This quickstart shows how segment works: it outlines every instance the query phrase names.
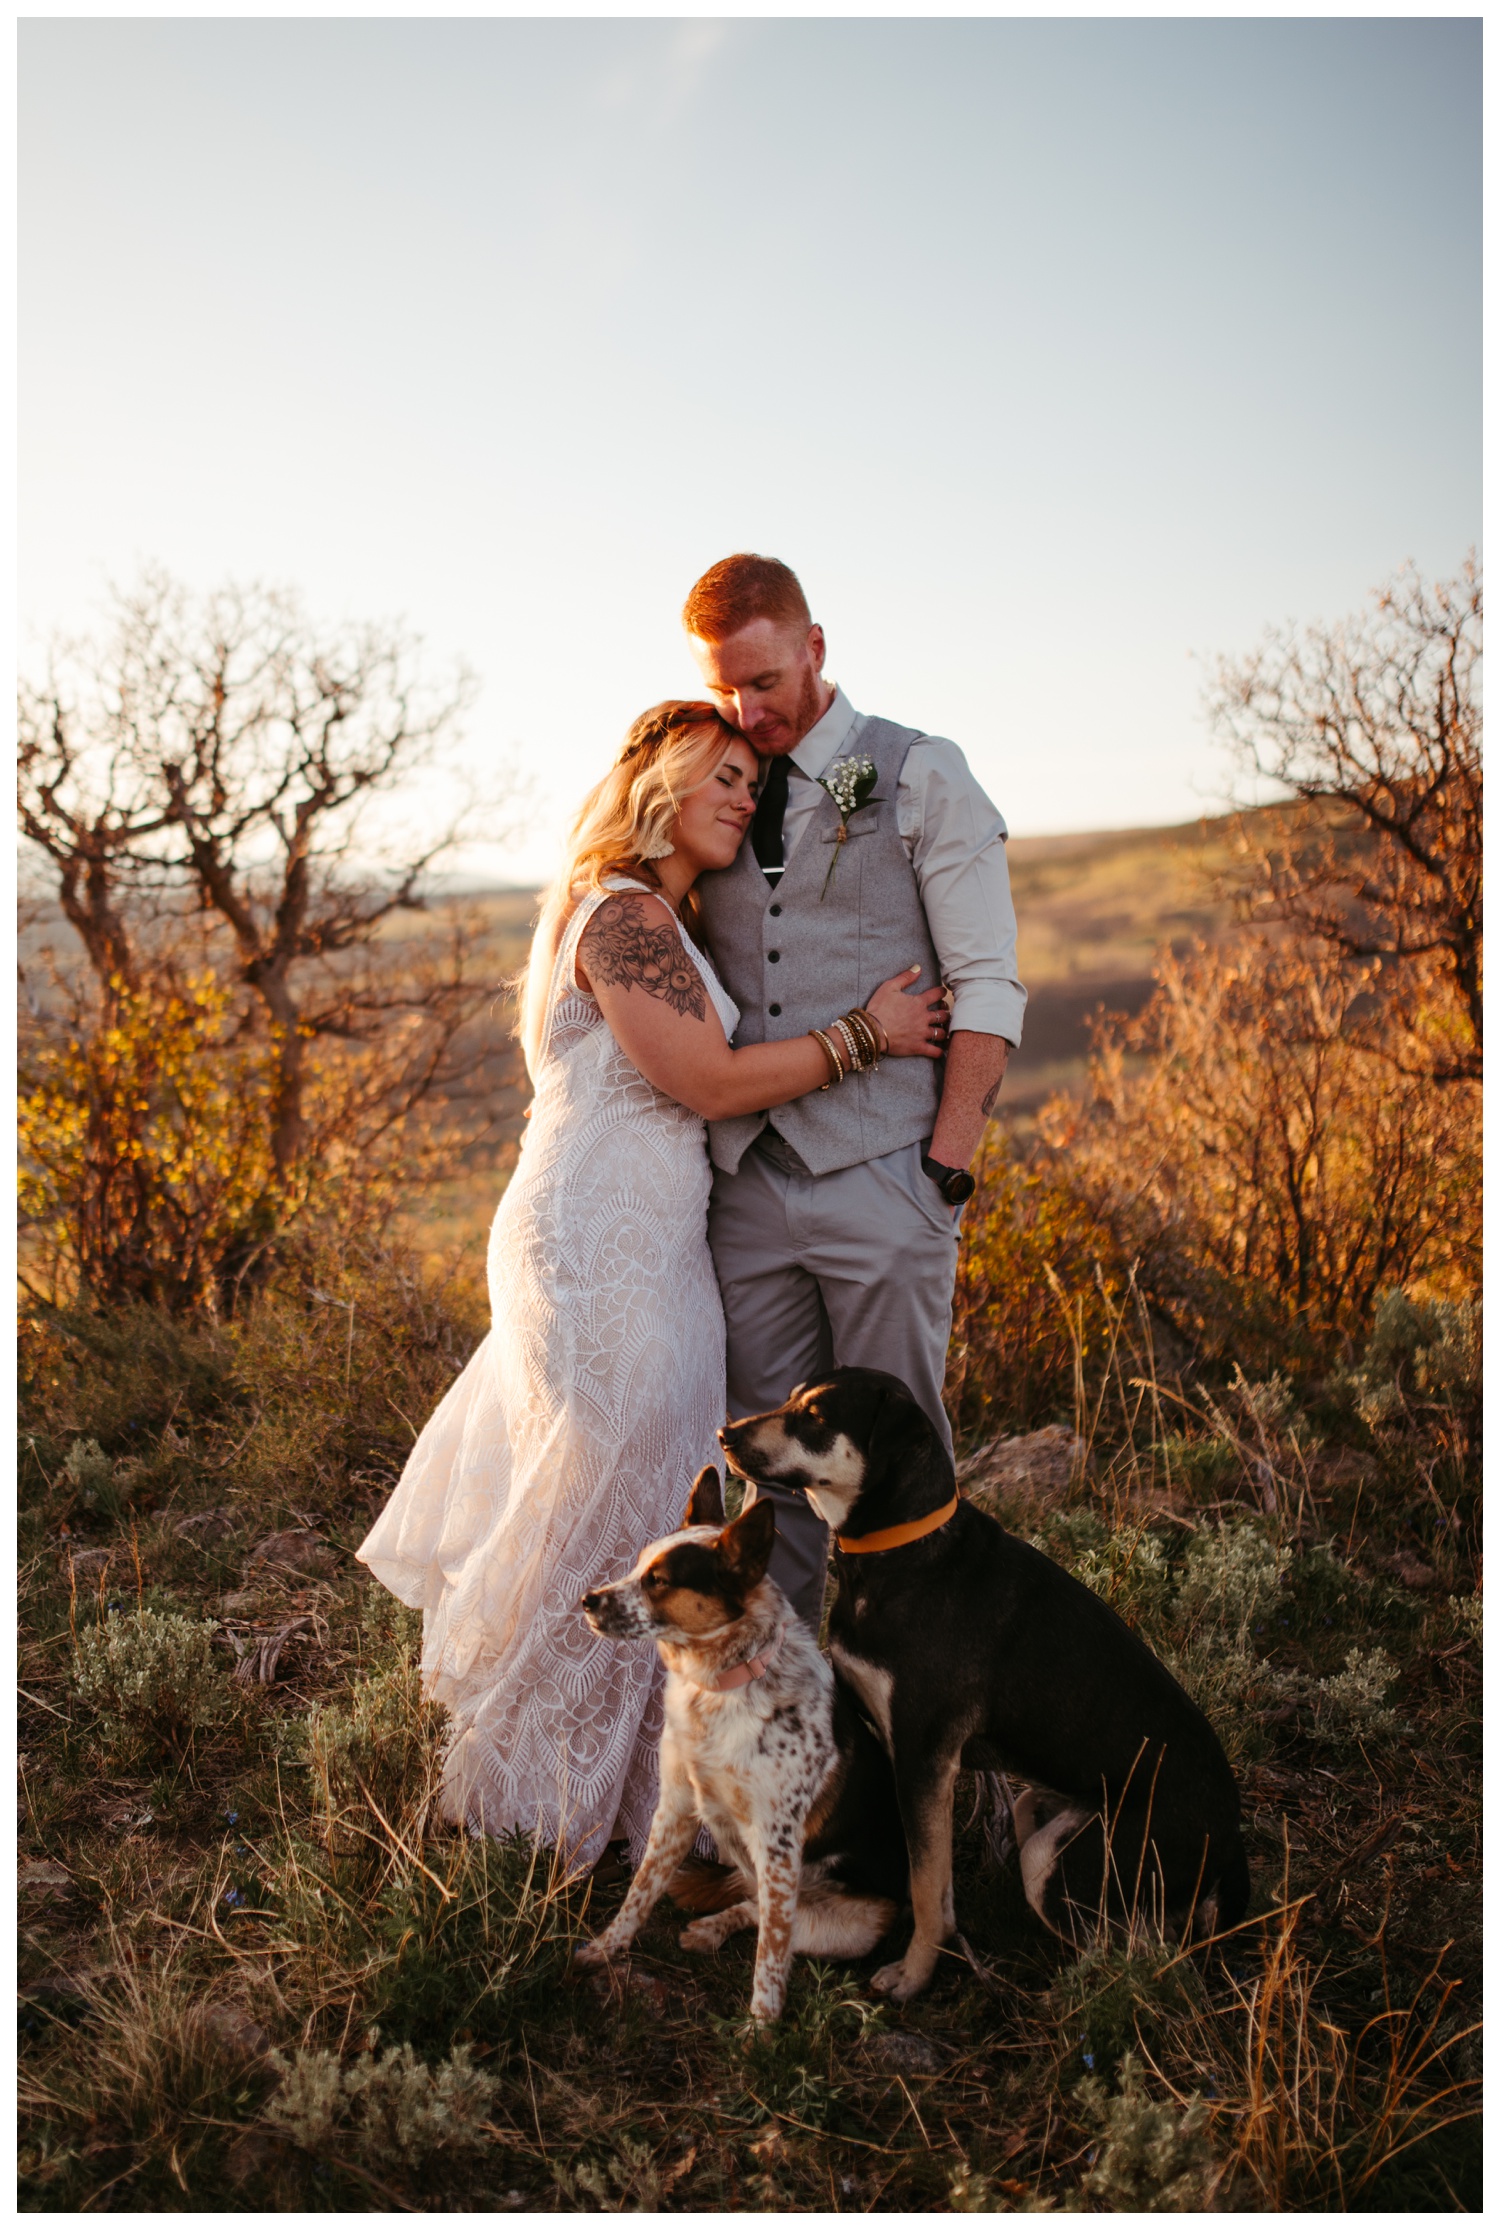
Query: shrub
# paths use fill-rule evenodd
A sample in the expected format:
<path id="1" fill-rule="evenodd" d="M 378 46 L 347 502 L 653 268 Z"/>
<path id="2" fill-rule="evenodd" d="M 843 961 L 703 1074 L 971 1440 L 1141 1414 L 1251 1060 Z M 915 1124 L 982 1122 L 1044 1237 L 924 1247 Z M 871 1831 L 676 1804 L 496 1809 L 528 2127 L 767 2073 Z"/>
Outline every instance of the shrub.
<path id="1" fill-rule="evenodd" d="M 74 1681 L 82 1700 L 95 1711 L 106 1746 L 128 1755 L 181 1757 L 197 1732 L 221 1717 L 228 1699 L 210 1658 L 214 1621 L 192 1619 L 180 1613 L 141 1608 L 129 1613 L 115 1613 L 77 1638 L 73 1659 Z"/>
<path id="2" fill-rule="evenodd" d="M 1031 1545 L 1073 1571 L 1084 1558 L 1106 1551 L 1111 1537 L 1107 1526 L 1094 1507 L 1084 1504 L 1069 1508 L 1056 1509 L 1045 1512 L 1038 1531 L 1031 1539 Z"/>
<path id="3" fill-rule="evenodd" d="M 732 2102 L 732 2111 L 757 2121 L 782 2113 L 813 2129 L 836 2127 L 849 2084 L 849 2046 L 879 2028 L 883 2010 L 858 1997 L 850 1976 L 811 1959 L 793 1968 L 793 1985 L 781 2020 L 770 2029 L 747 2031 L 744 2013 L 719 2018 L 714 2022 L 735 2077 L 745 2088 Z"/>
<path id="4" fill-rule="evenodd" d="M 314 1709 L 293 1739 L 314 1775 L 315 1801 L 330 1820 L 372 1797 L 393 1824 L 423 1814 L 432 1795 L 446 1711 L 424 1696 L 416 1655 L 405 1651 L 393 1665 L 353 1684 L 347 1710 L 331 1703 Z"/>
<path id="5" fill-rule="evenodd" d="M 309 2152 L 321 2153 L 338 2141 L 350 2141 L 357 2156 L 371 2167 L 419 2167 L 438 2153 L 478 2152 L 491 2142 L 484 2126 L 498 2086 L 495 2078 L 472 2066 L 468 2047 L 460 2045 L 433 2070 L 418 2061 L 409 2043 L 380 2054 L 373 2053 L 347 2064 L 330 2051 L 298 2049 L 293 2055 L 273 2054 L 271 2062 L 282 2082 L 266 2110 L 266 2120 Z"/>
<path id="6" fill-rule="evenodd" d="M 265 1215 L 272 1188 L 264 1111 L 269 1085 L 268 1048 L 246 1040 L 234 995 L 209 975 L 166 978 L 132 990 L 117 985 L 111 1011 L 97 1024 L 78 1021 L 64 1034 L 31 1047 L 23 1060 L 18 1116 L 22 1214 L 51 1252 L 48 1272 L 54 1284 L 112 1301 L 139 1299 L 181 1310 L 213 1297 L 219 1276 L 272 1228 Z"/>
<path id="7" fill-rule="evenodd" d="M 1370 970 L 1325 949 L 1247 933 L 1222 945 L 1159 961 L 1157 993 L 1133 1023 L 1107 1022 L 1097 1034 L 1090 1105 L 1057 1100 L 1038 1119 L 1082 1216 L 1110 1231 L 1115 1253 L 1137 1257 L 1144 1294 L 1200 1355 L 1242 1354 L 1268 1375 L 1290 1359 L 1334 1361 L 1366 1328 L 1382 1288 L 1421 1279 L 1455 1294 L 1474 1288 L 1479 1274 L 1479 1087 L 1403 1071 L 1359 1035 L 1359 1018 L 1379 992 Z"/>
<path id="8" fill-rule="evenodd" d="M 1378 1647 L 1366 1651 L 1354 1646 L 1348 1653 L 1343 1671 L 1318 1681 L 1309 1698 L 1319 1729 L 1353 1746 L 1363 1737 L 1377 1737 L 1402 1732 L 1402 1721 L 1386 1706 L 1385 1698 L 1400 1669 L 1385 1651 Z"/>
<path id="9" fill-rule="evenodd" d="M 1028 1166 L 995 1131 L 989 1134 L 978 1169 L 979 1189 L 965 1216 L 960 1242 L 946 1398 L 960 1434 L 1007 1429 L 1020 1432 L 1073 1414 L 1076 1360 L 1102 1353 L 1110 1330 L 1109 1297 L 1128 1285 L 1129 1266 L 1110 1228 L 1091 1212 L 1065 1166 L 1044 1156 Z"/>
<path id="10" fill-rule="evenodd" d="M 1477 1592 L 1463 1598 L 1450 1597 L 1448 1601 L 1450 1612 L 1455 1623 L 1466 1636 L 1476 1642 L 1482 1642 L 1482 1595 Z"/>
<path id="11" fill-rule="evenodd" d="M 108 1457 L 94 1438 L 74 1439 L 63 1465 L 63 1473 L 81 1507 L 91 1513 L 108 1518 L 118 1517 L 128 1498 L 114 1462 Z"/>
<path id="12" fill-rule="evenodd" d="M 1132 1624 L 1148 1622 L 1163 1610 L 1171 1594 L 1172 1576 L 1162 1541 L 1142 1528 L 1123 1527 L 1110 1534 L 1104 1546 L 1084 1548 L 1073 1567 L 1074 1575 Z"/>
<path id="13" fill-rule="evenodd" d="M 1279 1683 L 1281 1676 L 1261 1660 L 1245 1642 L 1221 1636 L 1212 1628 L 1196 1630 L 1184 1643 L 1163 1646 L 1161 1656 L 1169 1671 L 1209 1720 L 1234 1765 L 1263 1755 L 1266 1749 L 1265 1716 L 1288 1701 Z"/>
<path id="14" fill-rule="evenodd" d="M 1280 1371 L 1273 1371 L 1268 1379 L 1258 1383 L 1246 1381 L 1242 1373 L 1237 1374 L 1235 1391 L 1248 1421 L 1268 1437 L 1286 1436 L 1300 1431 L 1305 1423 L 1299 1413 L 1293 1388 Z"/>
<path id="15" fill-rule="evenodd" d="M 1189 1547 L 1177 1593 L 1176 1608 L 1179 1617 L 1200 1625 L 1215 1625 L 1223 1638 L 1244 1642 L 1259 1612 L 1274 1598 L 1291 1563 L 1290 1551 L 1274 1547 L 1254 1520 L 1243 1519 L 1197 1535 Z"/>
<path id="16" fill-rule="evenodd" d="M 1357 1646 L 1348 1651 L 1342 1671 L 1319 1679 L 1293 1669 L 1262 1667 L 1263 1685 L 1272 1700 L 1295 1707 L 1318 1737 L 1336 1748 L 1357 1749 L 1363 1741 L 1386 1738 L 1409 1731 L 1384 1699 L 1400 1669 L 1381 1647 L 1364 1650 Z"/>
<path id="17" fill-rule="evenodd" d="M 1477 1303 L 1416 1299 L 1400 1288 L 1382 1294 L 1377 1303 L 1373 1327 L 1359 1368 L 1344 1375 L 1340 1387 L 1352 1397 L 1360 1419 L 1374 1433 L 1442 1416 L 1466 1428 L 1475 1424 L 1482 1385 L 1481 1318 Z"/>
<path id="18" fill-rule="evenodd" d="M 452 733 L 470 685 L 425 683 L 413 641 L 382 627 L 322 631 L 286 592 L 232 587 L 192 599 L 160 573 L 115 598 L 108 640 L 57 646 L 47 684 L 20 689 L 17 793 L 29 864 L 49 885 L 77 945 L 41 949 L 51 996 L 27 999 L 21 1109 L 23 1200 L 44 1274 L 95 1299 L 146 1298 L 176 1309 L 237 1300 L 241 1286 L 267 1269 L 271 1241 L 319 1200 L 335 1213 L 388 1212 L 417 1175 L 450 1170 L 489 1119 L 464 1088 L 488 1053 L 483 1022 L 497 976 L 484 925 L 460 905 L 423 919 L 431 864 L 454 839 L 390 819 L 375 844 L 357 832 Z"/>
<path id="19" fill-rule="evenodd" d="M 1065 2039 L 1074 2045 L 1089 2074 L 1111 2076 L 1134 2045 L 1155 2046 L 1170 2026 L 1201 2006 L 1203 1994 L 1198 1971 L 1169 1944 L 1129 1939 L 1116 1931 L 1087 1948 L 1075 1963 L 1060 1973 L 1049 1994 Z"/>
<path id="20" fill-rule="evenodd" d="M 1003 2200 L 997 2193 L 989 2176 L 974 2169 L 966 2159 L 949 2175 L 949 2197 L 952 2210 L 956 2212 L 993 2212 L 1002 2210 Z"/>
<path id="21" fill-rule="evenodd" d="M 1097 2160 L 1083 2177 L 1084 2191 L 1109 2210 L 1192 2211 L 1205 2208 L 1217 2176 L 1217 2166 L 1206 2135 L 1210 2111 L 1195 2095 L 1184 2108 L 1149 2098 L 1136 2056 L 1127 2053 L 1120 2066 L 1120 2090 L 1111 2096 L 1097 2077 L 1088 2077 L 1076 2088 L 1079 2104 L 1102 2138 Z"/>
<path id="22" fill-rule="evenodd" d="M 659 2213 L 666 2185 L 649 2144 L 625 2134 L 617 2148 L 603 2160 L 584 2158 L 570 2167 L 554 2162 L 552 2174 L 563 2202 L 573 2210 L 623 2211 Z"/>
<path id="23" fill-rule="evenodd" d="M 1294 1558 L 1288 1574 L 1288 1590 L 1300 1625 L 1311 1625 L 1321 1620 L 1330 1622 L 1363 1601 L 1369 1586 L 1356 1575 L 1328 1543 L 1316 1543 Z"/>
<path id="24" fill-rule="evenodd" d="M 1240 1456 L 1236 1441 L 1218 1432 L 1204 1437 L 1168 1435 L 1152 1450 L 1160 1461 L 1170 1483 L 1183 1483 L 1196 1495 L 1212 1498 L 1219 1495 L 1236 1475 L 1240 1467 Z"/>

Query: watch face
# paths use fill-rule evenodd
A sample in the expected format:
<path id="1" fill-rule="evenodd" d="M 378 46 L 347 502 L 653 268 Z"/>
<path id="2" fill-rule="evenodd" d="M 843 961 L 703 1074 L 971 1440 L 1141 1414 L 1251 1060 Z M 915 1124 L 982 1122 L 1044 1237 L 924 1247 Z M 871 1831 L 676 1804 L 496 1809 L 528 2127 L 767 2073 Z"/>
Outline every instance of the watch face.
<path id="1" fill-rule="evenodd" d="M 943 1189 L 945 1196 L 951 1204 L 958 1205 L 967 1201 L 976 1189 L 976 1180 L 970 1172 L 955 1172 L 945 1182 Z"/>

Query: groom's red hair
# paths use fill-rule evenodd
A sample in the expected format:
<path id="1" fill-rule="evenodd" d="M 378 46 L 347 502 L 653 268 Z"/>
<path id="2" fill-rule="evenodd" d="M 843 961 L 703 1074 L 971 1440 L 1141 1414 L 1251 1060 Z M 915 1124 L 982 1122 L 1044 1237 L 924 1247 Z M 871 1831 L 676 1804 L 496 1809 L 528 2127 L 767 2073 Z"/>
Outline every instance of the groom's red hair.
<path id="1" fill-rule="evenodd" d="M 780 560 L 752 553 L 738 553 L 721 560 L 707 570 L 694 585 L 682 610 L 683 625 L 689 634 L 707 642 L 723 642 L 756 619 L 811 625 L 810 609 L 796 575 Z"/>

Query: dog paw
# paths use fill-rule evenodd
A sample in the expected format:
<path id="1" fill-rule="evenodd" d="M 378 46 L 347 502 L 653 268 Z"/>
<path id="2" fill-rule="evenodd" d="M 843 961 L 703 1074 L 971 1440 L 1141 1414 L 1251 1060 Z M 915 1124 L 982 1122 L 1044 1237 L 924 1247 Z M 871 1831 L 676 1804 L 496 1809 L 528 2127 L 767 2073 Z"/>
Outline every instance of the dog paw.
<path id="1" fill-rule="evenodd" d="M 871 1979 L 870 1987 L 875 1994 L 885 1997 L 898 2004 L 904 2004 L 917 1995 L 925 1985 L 927 1975 L 909 1971 L 907 1962 L 903 1960 L 888 1964 L 877 1971 Z"/>
<path id="2" fill-rule="evenodd" d="M 600 1938 L 582 1942 L 576 1946 L 572 1955 L 572 1966 L 582 1970 L 596 1970 L 608 1966 L 615 1955 L 605 1944 L 604 1939 Z"/>
<path id="3" fill-rule="evenodd" d="M 682 1930 L 678 1939 L 680 1947 L 691 1952 L 713 1952 L 719 1948 L 723 1940 L 723 1929 L 719 1926 L 717 1916 L 705 1916 L 693 1922 Z"/>

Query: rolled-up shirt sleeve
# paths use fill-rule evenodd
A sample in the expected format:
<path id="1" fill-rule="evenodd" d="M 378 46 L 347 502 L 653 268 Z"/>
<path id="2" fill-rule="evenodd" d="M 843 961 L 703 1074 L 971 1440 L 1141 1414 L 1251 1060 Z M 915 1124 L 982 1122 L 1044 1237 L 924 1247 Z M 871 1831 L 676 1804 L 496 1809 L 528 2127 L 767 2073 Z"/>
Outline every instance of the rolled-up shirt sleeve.
<path id="1" fill-rule="evenodd" d="M 943 979 L 953 991 L 952 1028 L 1005 1037 L 1014 1048 L 1020 1044 L 1027 995 L 1016 970 L 1016 923 L 1008 872 L 1005 821 L 973 776 L 960 749 L 946 738 L 925 738 L 911 746 L 898 785 L 898 828 L 912 862 Z"/>

